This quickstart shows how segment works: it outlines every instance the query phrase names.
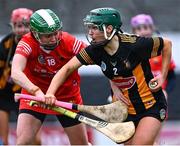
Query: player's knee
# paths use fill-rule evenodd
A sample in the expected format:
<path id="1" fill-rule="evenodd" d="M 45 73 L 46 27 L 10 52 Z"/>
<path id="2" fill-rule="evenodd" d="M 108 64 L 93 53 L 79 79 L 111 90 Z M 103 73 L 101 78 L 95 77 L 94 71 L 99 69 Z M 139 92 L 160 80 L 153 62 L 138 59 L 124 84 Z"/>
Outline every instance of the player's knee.
<path id="1" fill-rule="evenodd" d="M 18 134 L 17 132 L 17 139 L 16 144 L 19 145 L 28 145 L 33 144 L 34 138 L 35 137 L 31 135 L 26 133 L 27 134 Z"/>
<path id="2" fill-rule="evenodd" d="M 93 145 L 89 142 L 88 141 L 88 146 L 92 146 Z"/>
<path id="3" fill-rule="evenodd" d="M 33 145 L 41 145 L 41 136 L 40 135 L 36 135 L 36 137 L 33 143 Z"/>
<path id="4" fill-rule="evenodd" d="M 80 138 L 74 137 L 69 137 L 69 138 L 71 145 L 88 145 L 88 141 L 86 137 L 78 137 Z"/>
<path id="5" fill-rule="evenodd" d="M 154 139 L 152 137 L 144 137 L 142 136 L 142 137 L 134 137 L 131 142 L 132 145 L 153 145 L 154 144 Z M 142 137 L 143 137 L 143 138 Z"/>

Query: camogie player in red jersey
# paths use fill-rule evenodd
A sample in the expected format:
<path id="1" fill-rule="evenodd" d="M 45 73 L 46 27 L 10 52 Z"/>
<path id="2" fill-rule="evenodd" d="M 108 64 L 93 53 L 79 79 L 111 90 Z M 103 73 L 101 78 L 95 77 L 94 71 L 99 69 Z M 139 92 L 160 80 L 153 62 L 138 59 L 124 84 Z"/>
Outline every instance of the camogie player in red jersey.
<path id="1" fill-rule="evenodd" d="M 86 44 L 78 40 L 73 36 L 66 32 L 62 32 L 62 22 L 57 16 L 54 12 L 48 9 L 40 9 L 33 13 L 30 19 L 30 26 L 31 32 L 24 36 L 18 44 L 12 64 L 12 70 L 11 75 L 13 79 L 16 83 L 22 87 L 22 93 L 38 96 L 44 97 L 44 96 L 53 77 L 61 67 L 65 64 L 82 49 L 86 47 Z M 20 102 L 20 110 L 18 118 L 17 127 L 17 144 L 32 144 L 32 140 L 35 138 L 34 136 L 40 128 L 47 114 L 55 114 L 60 122 L 69 138 L 71 145 L 86 145 L 88 144 L 86 128 L 83 124 L 64 116 L 50 110 L 46 109 L 41 106 L 33 107 L 29 106 L 29 100 L 25 100 L 21 99 Z M 82 104 L 82 100 L 80 92 L 80 78 L 77 71 L 74 71 L 64 84 L 58 90 L 56 94 L 57 100 L 76 103 L 77 104 Z"/>
<path id="2" fill-rule="evenodd" d="M 151 16 L 146 14 L 139 14 L 133 17 L 132 16 L 131 22 L 132 32 L 135 34 L 146 37 L 150 37 L 154 35 L 154 33 L 159 33 L 156 29 L 154 22 Z M 169 93 L 173 90 L 175 81 L 175 70 L 174 72 L 176 65 L 175 67 L 175 63 L 173 59 L 172 58 L 169 67 L 167 78 L 164 82 L 162 86 L 164 92 L 167 98 L 168 93 Z M 151 67 L 151 70 L 154 76 L 158 76 L 161 72 L 162 68 L 162 55 L 149 59 Z"/>

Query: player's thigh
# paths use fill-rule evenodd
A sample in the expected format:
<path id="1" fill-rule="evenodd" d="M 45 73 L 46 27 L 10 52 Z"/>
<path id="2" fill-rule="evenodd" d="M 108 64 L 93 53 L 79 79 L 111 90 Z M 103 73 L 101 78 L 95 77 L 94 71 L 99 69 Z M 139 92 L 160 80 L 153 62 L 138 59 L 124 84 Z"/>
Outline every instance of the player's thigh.
<path id="1" fill-rule="evenodd" d="M 18 117 L 17 126 L 17 137 L 20 138 L 18 137 L 24 138 L 28 138 L 35 137 L 36 133 L 37 133 L 41 126 L 43 121 L 41 121 L 40 117 L 42 116 L 40 115 L 42 114 L 38 113 L 37 114 L 39 114 L 39 116 L 37 115 L 36 114 L 36 113 L 36 112 L 28 110 L 21 110 L 21 111 Z M 44 116 L 43 119 L 44 121 Z"/>
<path id="2" fill-rule="evenodd" d="M 9 126 L 8 127 L 9 124 L 9 112 L 2 110 L 0 110 L 0 137 L 2 138 L 4 142 L 7 141 Z"/>
<path id="3" fill-rule="evenodd" d="M 152 145 L 154 142 L 160 130 L 161 126 L 161 122 L 157 119 L 153 117 L 145 117 L 141 119 L 136 129 L 135 135 L 133 137 L 131 141 L 131 144 L 136 145 Z"/>
<path id="4" fill-rule="evenodd" d="M 64 128 L 65 131 L 69 138 L 71 144 L 74 145 L 88 145 L 88 141 L 86 128 L 84 124 L 82 123 L 69 127 Z"/>
<path id="5" fill-rule="evenodd" d="M 7 131 L 8 127 L 9 117 L 9 112 L 2 110 L 0 110 L 0 134 L 2 130 L 3 133 L 5 131 L 2 129 L 6 129 Z"/>
<path id="6" fill-rule="evenodd" d="M 41 145 L 41 131 L 40 129 L 36 135 L 35 139 L 33 143 L 33 145 Z"/>
<path id="7" fill-rule="evenodd" d="M 68 136 L 69 139 L 71 144 L 74 145 L 84 145 L 88 144 L 87 135 L 87 133 L 86 126 L 78 121 L 71 118 L 67 117 L 63 115 L 59 116 L 57 116 L 58 119 L 65 131 Z"/>

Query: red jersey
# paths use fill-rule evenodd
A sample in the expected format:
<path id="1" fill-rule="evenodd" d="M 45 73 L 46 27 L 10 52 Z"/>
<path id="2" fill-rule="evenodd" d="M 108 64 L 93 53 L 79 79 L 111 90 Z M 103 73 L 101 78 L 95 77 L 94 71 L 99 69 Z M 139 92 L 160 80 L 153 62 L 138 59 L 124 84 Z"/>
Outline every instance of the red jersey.
<path id="1" fill-rule="evenodd" d="M 162 55 L 155 57 L 150 59 L 149 61 L 151 66 L 151 70 L 154 76 L 156 76 L 160 74 L 161 73 L 162 65 Z M 175 64 L 173 60 L 171 60 L 169 68 L 169 72 L 170 71 L 175 69 Z M 162 88 L 165 89 L 167 84 L 167 80 L 166 80 L 163 85 Z"/>
<path id="2" fill-rule="evenodd" d="M 59 44 L 54 50 L 50 51 L 43 50 L 40 46 L 37 40 L 33 37 L 31 33 L 29 33 L 23 37 L 19 43 L 18 44 L 15 54 L 19 54 L 22 55 L 27 58 L 27 63 L 24 72 L 30 81 L 36 85 L 45 93 L 46 93 L 52 79 L 57 72 L 62 67 L 74 56 L 82 49 L 86 47 L 86 44 L 85 44 L 66 32 L 62 32 L 62 34 L 61 39 Z M 80 94 L 80 78 L 77 71 L 74 71 L 67 79 L 64 83 L 57 91 L 55 95 L 56 96 L 58 100 L 65 101 L 73 102 L 77 103 L 81 103 L 82 101 Z M 20 105 L 20 109 L 25 108 L 31 109 L 27 103 L 26 102 L 25 104 L 26 100 L 22 100 Z M 44 113 L 48 113 L 43 109 L 37 110 Z M 22 88 L 22 93 L 24 93 L 28 94 L 26 90 Z"/>

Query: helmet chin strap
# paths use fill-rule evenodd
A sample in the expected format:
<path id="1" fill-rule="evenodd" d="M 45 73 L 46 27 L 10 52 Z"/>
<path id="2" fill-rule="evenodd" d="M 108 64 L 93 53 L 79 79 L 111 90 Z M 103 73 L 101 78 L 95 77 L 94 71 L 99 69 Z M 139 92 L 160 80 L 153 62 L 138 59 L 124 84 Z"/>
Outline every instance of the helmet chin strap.
<path id="1" fill-rule="evenodd" d="M 52 51 L 53 50 L 59 45 L 60 41 L 57 41 L 56 44 L 42 44 L 41 40 L 40 40 L 39 36 L 36 32 L 32 31 L 33 34 L 36 39 L 39 43 L 41 47 L 45 50 Z"/>
<path id="2" fill-rule="evenodd" d="M 114 35 L 115 34 L 117 30 L 115 29 L 113 29 L 113 31 L 110 36 L 110 37 L 107 36 L 106 27 L 103 23 L 102 28 L 103 26 L 104 35 L 105 39 L 110 40 L 111 40 Z"/>
<path id="3" fill-rule="evenodd" d="M 105 40 L 97 43 L 98 42 L 94 42 L 90 41 L 87 35 L 86 36 L 87 39 L 90 44 L 98 46 L 102 46 L 107 45 L 117 31 L 116 29 L 113 29 L 113 31 L 110 36 L 110 37 L 107 36 L 106 27 L 104 24 L 102 25 L 104 34 Z"/>
<path id="4" fill-rule="evenodd" d="M 57 44 L 49 45 L 42 45 L 41 43 L 41 47 L 46 50 L 51 51 L 53 50 L 58 46 L 59 42 L 55 43 Z"/>

